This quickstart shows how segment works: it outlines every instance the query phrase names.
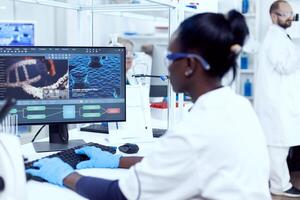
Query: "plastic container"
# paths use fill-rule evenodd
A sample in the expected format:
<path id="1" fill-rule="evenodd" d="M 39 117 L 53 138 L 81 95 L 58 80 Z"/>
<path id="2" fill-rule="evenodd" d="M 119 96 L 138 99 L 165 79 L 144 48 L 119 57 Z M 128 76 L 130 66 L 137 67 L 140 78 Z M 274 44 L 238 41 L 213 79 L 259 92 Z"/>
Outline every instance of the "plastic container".
<path id="1" fill-rule="evenodd" d="M 253 96 L 252 95 L 252 84 L 250 80 L 251 79 L 246 79 L 245 83 L 244 84 L 244 96 L 249 97 Z"/>
<path id="2" fill-rule="evenodd" d="M 240 68 L 243 69 L 248 69 L 249 67 L 249 59 L 247 53 L 243 52 L 242 52 L 241 56 L 240 60 L 241 58 L 240 62 L 241 60 L 240 64 Z"/>
<path id="3" fill-rule="evenodd" d="M 154 119 L 167 121 L 168 119 L 168 111 L 167 102 L 158 102 L 154 103 L 151 103 L 150 109 L 151 111 L 151 117 Z"/>
<path id="4" fill-rule="evenodd" d="M 242 13 L 244 13 L 244 14 L 249 12 L 249 0 L 242 0 Z"/>

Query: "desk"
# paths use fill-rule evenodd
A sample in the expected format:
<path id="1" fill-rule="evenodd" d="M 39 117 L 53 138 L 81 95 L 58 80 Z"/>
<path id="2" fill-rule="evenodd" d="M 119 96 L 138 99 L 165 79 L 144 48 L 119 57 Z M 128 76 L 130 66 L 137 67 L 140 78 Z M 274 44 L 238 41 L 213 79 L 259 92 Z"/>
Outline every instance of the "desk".
<path id="1" fill-rule="evenodd" d="M 69 189 L 60 187 L 52 184 L 33 181 L 29 181 L 27 184 L 28 198 L 30 200 L 51 200 L 55 199 L 72 200 L 86 199 Z M 85 169 L 81 170 L 77 170 L 77 172 L 83 175 L 87 175 L 91 176 L 104 178 L 114 180 L 126 175 L 128 169 Z M 82 132 L 77 129 L 69 131 L 69 139 L 82 139 L 86 142 L 94 142 L 99 143 L 105 145 L 112 145 L 105 139 L 107 136 L 106 134 L 102 134 L 86 132 Z M 48 155 L 53 154 L 53 152 L 41 153 L 36 153 L 31 142 L 28 144 L 22 145 L 21 149 L 24 156 L 30 160 L 34 160 Z M 125 154 L 121 152 L 117 151 L 117 153 L 126 156 L 144 156 L 151 152 L 153 148 L 153 142 L 145 142 L 141 143 L 137 143 L 140 148 L 139 152 L 135 154 Z M 113 144 L 116 145 L 123 145 L 121 144 Z"/>

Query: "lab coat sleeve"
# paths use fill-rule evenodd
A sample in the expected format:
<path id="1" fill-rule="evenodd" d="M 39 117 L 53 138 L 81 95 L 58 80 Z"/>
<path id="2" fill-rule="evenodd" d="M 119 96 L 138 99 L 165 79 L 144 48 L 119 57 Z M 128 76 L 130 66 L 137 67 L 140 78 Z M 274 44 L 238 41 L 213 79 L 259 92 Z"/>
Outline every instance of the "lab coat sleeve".
<path id="1" fill-rule="evenodd" d="M 281 44 L 279 42 L 275 42 L 264 52 L 266 52 L 267 58 L 274 68 L 274 70 L 280 74 L 284 75 L 288 75 L 291 74 L 300 69 L 300 60 L 299 51 L 297 51 L 296 47 L 293 45 L 287 43 Z"/>
<path id="2" fill-rule="evenodd" d="M 103 199 L 118 200 L 126 200 L 126 199 L 120 190 L 118 185 L 118 181 L 104 180 L 106 179 L 91 177 L 86 177 L 88 176 L 80 178 L 76 185 L 76 192 L 85 197 L 91 200 Z"/>
<path id="3" fill-rule="evenodd" d="M 197 157 L 192 148 L 189 142 L 182 137 L 179 136 L 163 137 L 153 148 L 155 149 L 151 155 L 147 155 L 142 161 L 130 169 L 128 176 L 119 180 L 119 185 L 122 192 L 126 197 L 128 199 L 170 199 L 175 198 L 180 199 L 179 195 L 188 194 L 192 194 L 196 191 L 189 191 L 194 187 L 181 187 L 185 185 L 191 185 L 190 181 L 192 180 L 198 182 L 197 170 L 195 168 L 195 162 L 197 162 Z"/>

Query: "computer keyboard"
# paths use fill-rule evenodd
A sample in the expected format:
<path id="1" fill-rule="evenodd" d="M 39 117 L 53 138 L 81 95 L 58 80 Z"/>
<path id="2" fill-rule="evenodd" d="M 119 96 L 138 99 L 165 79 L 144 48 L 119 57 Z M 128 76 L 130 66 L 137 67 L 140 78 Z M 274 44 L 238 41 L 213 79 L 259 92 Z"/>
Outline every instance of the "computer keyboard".
<path id="1" fill-rule="evenodd" d="M 154 128 L 152 129 L 153 133 L 153 137 L 157 137 L 156 138 L 163 136 L 167 131 L 166 129 L 162 129 Z"/>
<path id="2" fill-rule="evenodd" d="M 93 124 L 85 127 L 81 127 L 80 130 L 83 131 L 90 132 L 101 133 L 108 134 L 109 133 L 108 128 L 108 126 L 107 125 L 99 124 Z"/>
<path id="3" fill-rule="evenodd" d="M 115 155 L 117 147 L 101 145 L 102 144 L 92 143 L 87 143 L 82 145 L 81 145 L 65 150 L 62 151 L 45 157 L 43 158 L 50 158 L 57 157 L 61 159 L 75 169 L 77 164 L 82 161 L 90 159 L 85 155 L 80 155 L 76 154 L 74 150 L 77 149 L 79 149 L 86 146 L 93 146 L 99 148 L 104 151 L 107 151 Z M 38 160 L 33 160 L 35 161 L 25 162 L 25 169 L 34 168 L 32 164 Z"/>

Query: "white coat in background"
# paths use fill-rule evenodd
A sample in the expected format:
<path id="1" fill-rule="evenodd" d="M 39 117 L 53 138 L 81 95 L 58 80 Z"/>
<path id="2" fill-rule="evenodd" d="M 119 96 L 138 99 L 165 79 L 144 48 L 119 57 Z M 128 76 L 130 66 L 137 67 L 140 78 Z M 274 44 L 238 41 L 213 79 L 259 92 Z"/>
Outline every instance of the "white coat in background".
<path id="1" fill-rule="evenodd" d="M 254 105 L 266 136 L 268 145 L 273 146 L 289 147 L 291 146 L 300 145 L 300 58 L 300 52 L 289 38 L 285 30 L 277 25 L 272 25 L 268 31 L 260 52 L 259 63 L 257 70 L 256 68 L 255 89 L 255 100 Z"/>
<path id="2" fill-rule="evenodd" d="M 150 88 L 150 78 L 146 77 L 142 78 L 138 78 L 132 77 L 132 75 L 143 74 L 147 75 L 151 75 L 152 61 L 152 57 L 148 55 L 143 52 L 135 52 L 135 57 L 133 61 L 132 67 L 128 70 L 126 75 L 130 85 L 136 85 L 140 84 L 145 85 Z"/>
<path id="3" fill-rule="evenodd" d="M 153 147 L 153 152 L 146 156 L 141 162 L 130 168 L 127 176 L 122 177 L 119 181 L 119 185 L 122 192 L 129 200 L 139 199 L 156 200 L 177 200 L 196 199 L 205 200 L 209 199 L 220 200 L 271 200 L 268 184 L 269 174 L 269 162 L 266 144 L 264 134 L 258 120 L 252 107 L 248 100 L 236 94 L 229 87 L 224 87 L 207 93 L 199 97 L 191 110 L 186 116 L 184 120 L 171 132 L 167 132 L 161 139 L 157 141 Z"/>

